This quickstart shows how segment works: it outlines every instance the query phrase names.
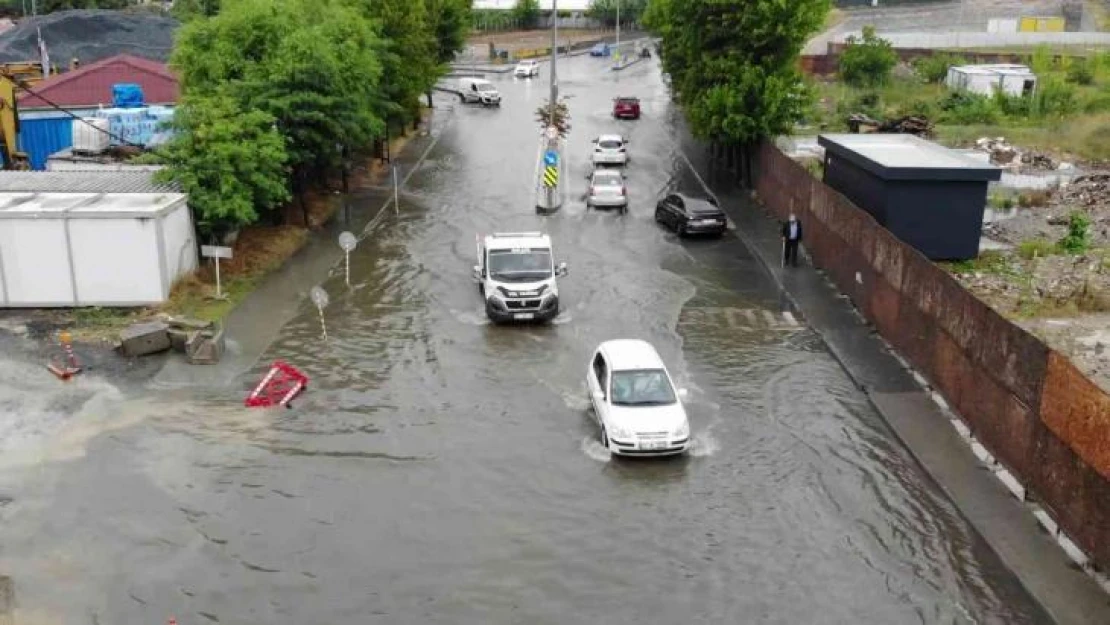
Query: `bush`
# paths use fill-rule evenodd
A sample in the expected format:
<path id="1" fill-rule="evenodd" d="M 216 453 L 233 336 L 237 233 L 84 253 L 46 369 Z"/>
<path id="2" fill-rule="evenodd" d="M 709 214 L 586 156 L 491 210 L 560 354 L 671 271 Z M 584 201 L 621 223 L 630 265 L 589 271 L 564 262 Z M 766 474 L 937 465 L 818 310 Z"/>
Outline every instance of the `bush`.
<path id="1" fill-rule="evenodd" d="M 936 102 L 932 100 L 920 99 L 913 100 L 898 107 L 897 112 L 898 116 L 919 116 L 934 120 L 937 117 L 938 107 Z"/>
<path id="2" fill-rule="evenodd" d="M 847 46 L 840 57 L 840 73 L 843 80 L 849 84 L 859 86 L 872 86 L 884 84 L 899 59 L 890 42 L 877 36 L 873 26 L 864 26 L 861 38 L 848 37 Z"/>
<path id="3" fill-rule="evenodd" d="M 1090 242 L 1090 219 L 1086 214 L 1080 211 L 1073 211 L 1069 217 L 1068 230 L 1067 234 L 1060 240 L 1059 247 L 1064 251 L 1070 254 L 1081 254 L 1087 250 Z"/>
<path id="4" fill-rule="evenodd" d="M 941 101 L 940 106 L 942 112 L 941 121 L 958 125 L 987 124 L 994 124 L 998 122 L 1001 116 L 1001 112 L 994 98 L 963 92 L 956 92 Z"/>
<path id="5" fill-rule="evenodd" d="M 1066 74 L 1068 82 L 1080 85 L 1090 85 L 1094 82 L 1095 74 L 1091 64 L 1084 58 L 1079 59 L 1073 59 L 1068 65 Z"/>
<path id="6" fill-rule="evenodd" d="M 1056 244 L 1046 240 L 1040 239 L 1032 239 L 1021 242 L 1018 247 L 1018 253 L 1022 258 L 1027 259 L 1039 258 L 1052 255 L 1058 251 Z"/>
<path id="7" fill-rule="evenodd" d="M 945 81 L 950 66 L 966 64 L 966 60 L 962 57 L 946 53 L 941 53 L 917 58 L 913 62 L 913 68 L 918 76 L 928 83 L 939 83 Z"/>
<path id="8" fill-rule="evenodd" d="M 1075 87 L 1049 75 L 1041 80 L 1032 104 L 1032 114 L 1041 117 L 1061 117 L 1074 113 L 1078 108 L 1078 103 Z"/>

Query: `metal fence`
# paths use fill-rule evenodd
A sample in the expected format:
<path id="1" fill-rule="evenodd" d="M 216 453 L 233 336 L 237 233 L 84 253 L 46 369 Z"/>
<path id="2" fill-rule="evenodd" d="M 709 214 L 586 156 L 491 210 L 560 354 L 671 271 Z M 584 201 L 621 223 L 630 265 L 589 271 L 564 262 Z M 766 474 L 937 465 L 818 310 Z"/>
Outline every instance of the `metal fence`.
<path id="1" fill-rule="evenodd" d="M 979 440 L 1051 511 L 1062 529 L 1102 567 L 1110 566 L 1110 396 L 1075 368 L 1067 358 L 987 306 L 936 265 L 874 221 L 873 217 L 821 182 L 769 142 L 760 149 L 756 180 L 759 199 L 782 219 L 792 211 L 805 223 L 809 253 L 880 333 L 924 375 L 963 418 Z"/>

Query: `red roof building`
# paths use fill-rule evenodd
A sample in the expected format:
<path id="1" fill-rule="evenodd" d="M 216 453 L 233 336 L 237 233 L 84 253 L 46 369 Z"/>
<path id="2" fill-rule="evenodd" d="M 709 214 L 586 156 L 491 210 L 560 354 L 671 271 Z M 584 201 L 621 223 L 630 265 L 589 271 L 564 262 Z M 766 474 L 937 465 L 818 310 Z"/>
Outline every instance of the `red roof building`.
<path id="1" fill-rule="evenodd" d="M 179 93 L 178 81 L 166 64 L 126 54 L 122 54 L 46 79 L 35 86 L 32 93 L 24 91 L 16 98 L 19 109 L 53 109 L 47 101 L 67 109 L 110 107 L 113 101 L 112 86 L 121 83 L 132 83 L 140 85 L 147 105 L 171 105 L 176 103 Z"/>

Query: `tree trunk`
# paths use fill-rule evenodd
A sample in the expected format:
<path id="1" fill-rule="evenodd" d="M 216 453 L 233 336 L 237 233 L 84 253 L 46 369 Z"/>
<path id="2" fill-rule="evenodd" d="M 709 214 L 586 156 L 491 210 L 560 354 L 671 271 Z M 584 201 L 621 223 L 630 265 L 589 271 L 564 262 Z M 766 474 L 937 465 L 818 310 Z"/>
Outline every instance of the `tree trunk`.
<path id="1" fill-rule="evenodd" d="M 306 197 L 306 181 L 303 169 L 297 168 L 294 177 L 294 191 L 302 211 L 305 228 L 309 228 L 311 224 L 310 219 L 310 215 Z"/>

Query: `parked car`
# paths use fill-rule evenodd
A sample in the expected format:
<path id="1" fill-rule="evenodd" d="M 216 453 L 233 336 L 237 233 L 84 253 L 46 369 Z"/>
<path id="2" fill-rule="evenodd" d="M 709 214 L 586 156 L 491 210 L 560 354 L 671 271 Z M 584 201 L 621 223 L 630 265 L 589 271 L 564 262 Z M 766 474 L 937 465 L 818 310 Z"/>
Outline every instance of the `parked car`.
<path id="1" fill-rule="evenodd" d="M 691 442 L 689 422 L 681 400 L 686 394 L 685 389 L 676 389 L 670 376 L 655 348 L 645 341 L 629 339 L 604 341 L 596 350 L 588 366 L 586 377 L 590 402 L 599 427 L 601 444 L 613 454 L 651 456 L 682 454 L 689 450 Z"/>
<path id="2" fill-rule="evenodd" d="M 618 208 L 623 213 L 628 211 L 628 196 L 624 177 L 620 171 L 609 169 L 597 169 L 592 173 L 586 201 L 587 207 L 600 208 Z"/>
<path id="3" fill-rule="evenodd" d="M 640 119 L 640 100 L 636 97 L 626 97 L 618 97 L 614 99 L 613 112 L 614 117 L 620 119 L 624 118 L 633 119 Z"/>
<path id="4" fill-rule="evenodd" d="M 608 44 L 604 43 L 598 43 L 593 46 L 590 50 L 589 54 L 593 57 L 604 57 L 610 55 L 610 50 Z"/>
<path id="5" fill-rule="evenodd" d="M 521 60 L 516 66 L 514 70 L 514 76 L 522 78 L 530 77 L 539 75 L 539 63 L 535 60 Z"/>
<path id="6" fill-rule="evenodd" d="M 484 79 L 471 77 L 466 77 L 459 80 L 459 97 L 462 102 L 474 102 L 479 103 L 485 106 L 500 106 L 501 100 L 500 94 L 490 81 Z"/>
<path id="7" fill-rule="evenodd" d="M 680 236 L 692 234 L 709 234 L 720 236 L 727 230 L 727 217 L 713 199 L 704 199 L 678 193 L 668 195 L 657 203 L 655 214 L 656 221 L 673 229 Z"/>
<path id="8" fill-rule="evenodd" d="M 602 135 L 593 140 L 594 148 L 591 156 L 591 160 L 594 166 L 605 165 L 626 165 L 629 160 L 627 150 L 628 141 L 620 135 L 612 134 Z"/>

